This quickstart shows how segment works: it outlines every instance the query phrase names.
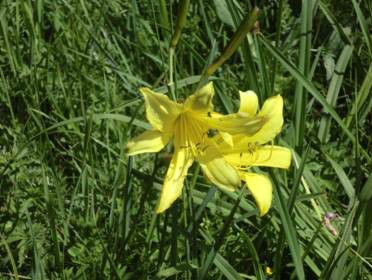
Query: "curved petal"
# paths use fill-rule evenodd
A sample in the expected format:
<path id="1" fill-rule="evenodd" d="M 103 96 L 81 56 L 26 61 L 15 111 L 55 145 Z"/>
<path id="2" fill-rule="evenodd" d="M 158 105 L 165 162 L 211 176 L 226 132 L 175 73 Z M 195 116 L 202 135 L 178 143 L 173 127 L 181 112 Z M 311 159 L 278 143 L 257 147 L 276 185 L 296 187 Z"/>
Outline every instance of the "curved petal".
<path id="1" fill-rule="evenodd" d="M 237 166 L 263 166 L 281 168 L 288 169 L 290 165 L 291 161 L 291 150 L 285 147 L 277 146 L 266 145 L 264 146 L 258 147 L 254 150 L 250 152 L 247 152 L 248 146 L 244 147 L 244 152 L 237 150 L 235 145 L 230 151 L 226 150 L 228 152 L 224 156 L 227 161 L 231 164 Z"/>
<path id="2" fill-rule="evenodd" d="M 240 97 L 240 105 L 239 112 L 243 112 L 246 113 L 251 116 L 255 116 L 257 112 L 258 108 L 258 100 L 257 96 L 254 91 L 249 90 L 249 91 L 242 92 L 244 91 L 239 91 Z"/>
<path id="3" fill-rule="evenodd" d="M 164 211 L 170 207 L 177 198 L 181 195 L 183 186 L 184 180 L 187 175 L 187 172 L 193 161 L 190 154 L 187 149 L 177 149 L 174 153 L 169 167 L 165 178 L 161 193 L 160 200 L 156 212 L 160 213 Z"/>
<path id="4" fill-rule="evenodd" d="M 258 115 L 262 117 L 266 120 L 265 123 L 255 136 L 257 142 L 261 143 L 265 143 L 270 141 L 275 138 L 276 135 L 280 133 L 283 125 L 283 98 L 279 95 L 268 98 L 266 101 L 265 101 L 261 110 Z"/>
<path id="5" fill-rule="evenodd" d="M 246 182 L 247 187 L 253 196 L 259 209 L 261 216 L 265 215 L 269 210 L 272 202 L 272 186 L 271 182 L 267 176 L 260 174 L 242 172 L 241 175 L 242 180 Z"/>
<path id="6" fill-rule="evenodd" d="M 261 127 L 253 134 L 243 133 L 234 138 L 234 145 L 241 145 L 245 146 L 249 143 L 262 144 L 266 143 L 274 139 L 276 135 L 280 133 L 283 123 L 283 101 L 282 96 L 278 95 L 269 98 L 265 102 L 261 110 L 257 116 L 261 121 Z"/>
<path id="7" fill-rule="evenodd" d="M 213 105 L 212 100 L 215 92 L 214 89 L 213 84 L 214 83 L 210 82 L 208 84 L 204 86 L 200 89 L 190 96 L 189 96 L 185 102 L 185 108 L 186 108 L 192 111 L 201 113 L 202 112 L 208 112 L 213 110 Z"/>
<path id="8" fill-rule="evenodd" d="M 157 93 L 153 91 L 148 88 L 140 88 L 140 93 L 144 96 L 146 109 L 146 116 L 148 120 L 155 129 L 161 131 L 166 131 L 170 130 L 174 122 L 182 111 L 183 110 L 183 106 L 172 101 L 166 96 L 162 94 Z"/>
<path id="9" fill-rule="evenodd" d="M 233 135 L 235 134 L 254 135 L 261 129 L 264 124 L 264 118 L 257 116 L 250 116 L 246 113 L 235 113 L 233 114 L 226 115 L 212 114 L 210 117 L 200 116 L 199 119 L 202 122 L 207 126 L 211 128 L 216 129 L 221 132 L 226 132 Z"/>
<path id="10" fill-rule="evenodd" d="M 217 186 L 225 190 L 233 191 L 240 186 L 240 179 L 239 174 L 236 169 L 232 166 L 225 160 L 214 146 L 208 146 L 205 151 L 203 155 L 198 158 L 200 164 L 204 174 L 209 180 Z"/>
<path id="11" fill-rule="evenodd" d="M 169 141 L 169 135 L 156 130 L 150 130 L 143 133 L 132 139 L 127 143 L 126 147 L 126 151 L 129 156 L 132 156 L 137 154 L 146 153 L 151 153 L 160 151 Z"/>

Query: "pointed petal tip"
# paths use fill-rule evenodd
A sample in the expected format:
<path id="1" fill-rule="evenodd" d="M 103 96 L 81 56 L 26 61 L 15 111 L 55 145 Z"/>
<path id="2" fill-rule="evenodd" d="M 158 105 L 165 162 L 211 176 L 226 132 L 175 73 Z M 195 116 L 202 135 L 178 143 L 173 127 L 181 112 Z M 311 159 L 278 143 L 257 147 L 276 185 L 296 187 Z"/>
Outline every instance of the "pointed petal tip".
<path id="1" fill-rule="evenodd" d="M 260 217 L 263 217 L 264 216 L 269 212 L 270 208 L 271 207 L 262 208 L 264 207 L 259 207 L 259 213 Z"/>
<path id="2" fill-rule="evenodd" d="M 212 81 L 209 82 L 200 88 L 195 92 L 198 94 L 207 95 L 211 95 L 213 96 L 215 92 L 214 87 L 214 85 Z"/>
<path id="3" fill-rule="evenodd" d="M 283 97 L 279 94 L 277 95 L 272 96 L 266 100 L 270 100 L 270 99 L 277 102 L 282 105 L 283 103 Z"/>
<path id="4" fill-rule="evenodd" d="M 269 210 L 271 206 L 272 202 L 272 186 L 271 182 L 267 176 L 262 174 L 242 172 L 241 174 L 242 178 L 246 183 L 246 187 L 248 188 L 255 200 L 261 216 L 265 215 Z"/>
<path id="5" fill-rule="evenodd" d="M 170 192 L 168 193 L 162 191 L 160 198 L 160 200 L 156 208 L 156 214 L 160 214 L 164 212 L 171 207 L 181 194 L 180 193 L 175 194 Z M 183 186 L 183 183 L 182 184 Z M 181 187 L 182 189 L 182 186 Z"/>
<path id="6" fill-rule="evenodd" d="M 153 91 L 148 87 L 140 87 L 139 90 L 141 93 L 145 92 L 146 93 L 150 91 L 151 92 Z"/>
<path id="7" fill-rule="evenodd" d="M 171 206 L 165 207 L 161 207 L 159 206 L 161 205 L 157 206 L 155 211 L 157 215 L 161 214 Z"/>
<path id="8" fill-rule="evenodd" d="M 138 90 L 143 97 L 146 97 L 147 94 L 149 94 L 153 93 L 151 89 L 147 87 L 142 87 L 138 89 Z"/>
<path id="9" fill-rule="evenodd" d="M 124 149 L 127 155 L 132 156 L 137 154 L 158 152 L 169 142 L 170 135 L 161 132 L 156 130 L 148 130 L 130 140 L 126 145 Z"/>
<path id="10" fill-rule="evenodd" d="M 185 108 L 187 108 L 192 111 L 199 112 L 203 112 L 212 111 L 213 109 L 213 105 L 212 100 L 215 93 L 212 81 L 208 83 L 199 89 L 193 94 L 188 97 L 185 102 Z"/>
<path id="11" fill-rule="evenodd" d="M 204 87 L 201 87 L 207 89 L 215 91 L 214 90 L 214 86 L 213 81 L 209 81 Z"/>
<path id="12" fill-rule="evenodd" d="M 131 152 L 130 151 L 130 146 L 128 142 L 124 148 L 124 153 L 128 156 L 132 156 Z"/>
<path id="13" fill-rule="evenodd" d="M 125 145 L 124 150 L 125 154 L 128 156 L 132 156 L 134 155 L 140 153 L 138 152 L 139 153 L 135 153 L 137 152 L 133 150 L 133 146 L 134 147 L 136 143 L 134 141 L 130 141 Z"/>

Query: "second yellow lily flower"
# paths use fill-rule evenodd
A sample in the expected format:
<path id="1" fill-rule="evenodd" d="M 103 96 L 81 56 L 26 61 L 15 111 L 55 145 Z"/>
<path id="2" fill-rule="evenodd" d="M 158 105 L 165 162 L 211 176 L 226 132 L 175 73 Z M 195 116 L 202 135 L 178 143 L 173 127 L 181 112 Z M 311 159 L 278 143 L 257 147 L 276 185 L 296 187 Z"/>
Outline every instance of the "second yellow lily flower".
<path id="1" fill-rule="evenodd" d="M 261 216 L 267 213 L 270 208 L 272 201 L 272 185 L 270 179 L 264 174 L 253 173 L 249 171 L 250 167 L 259 166 L 281 168 L 285 169 L 289 168 L 291 161 L 291 149 L 267 143 L 273 141 L 276 136 L 280 133 L 283 125 L 283 98 L 279 95 L 271 97 L 264 102 L 262 108 L 258 113 L 258 99 L 256 95 L 252 90 L 246 92 L 240 92 L 240 105 L 239 112 L 244 113 L 252 117 L 259 117 L 263 119 L 264 123 L 260 129 L 252 135 L 239 134 L 232 137 L 232 144 L 227 144 L 221 137 L 215 141 L 218 143 L 218 148 L 224 156 L 225 160 L 236 168 L 239 172 L 241 180 L 245 182 L 247 187 L 253 196 L 259 209 Z"/>

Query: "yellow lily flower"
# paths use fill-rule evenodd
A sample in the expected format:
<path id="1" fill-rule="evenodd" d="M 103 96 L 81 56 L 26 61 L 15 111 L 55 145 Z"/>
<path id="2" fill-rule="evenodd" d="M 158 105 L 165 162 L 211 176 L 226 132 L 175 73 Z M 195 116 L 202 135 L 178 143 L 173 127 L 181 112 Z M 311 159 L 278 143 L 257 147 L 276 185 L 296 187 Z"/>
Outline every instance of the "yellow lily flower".
<path id="1" fill-rule="evenodd" d="M 145 132 L 131 140 L 127 145 L 127 154 L 131 156 L 142 153 L 158 152 L 173 138 L 174 152 L 164 182 L 157 210 L 158 214 L 169 208 L 172 204 L 181 194 L 184 180 L 190 167 L 194 160 L 198 161 L 206 177 L 220 188 L 231 191 L 240 185 L 240 175 L 237 169 L 228 162 L 219 151 L 212 132 L 218 132 L 222 139 L 231 145 L 232 136 L 240 134 L 253 136 L 265 124 L 265 119 L 258 115 L 252 115 L 242 112 L 225 116 L 214 112 L 212 101 L 214 94 L 213 84 L 209 83 L 192 95 L 182 104 L 171 101 L 167 96 L 154 92 L 148 88 L 141 88 L 140 91 L 145 101 L 146 117 L 154 129 Z"/>
<path id="2" fill-rule="evenodd" d="M 272 186 L 271 182 L 265 174 L 260 174 L 244 171 L 251 166 L 262 166 L 288 169 L 291 162 L 291 153 L 290 149 L 283 147 L 269 144 L 282 129 L 283 121 L 283 98 L 279 95 L 271 97 L 265 101 L 262 108 L 258 114 L 258 99 L 254 91 L 240 92 L 240 100 L 241 100 L 239 112 L 243 112 L 252 117 L 260 117 L 265 120 L 261 128 L 254 134 L 249 136 L 241 134 L 233 136 L 230 144 L 223 141 L 222 137 L 216 141 L 219 143 L 218 148 L 227 162 L 239 170 L 240 179 L 245 182 L 247 187 L 253 196 L 259 209 L 261 216 L 267 213 L 271 205 L 272 199 Z"/>

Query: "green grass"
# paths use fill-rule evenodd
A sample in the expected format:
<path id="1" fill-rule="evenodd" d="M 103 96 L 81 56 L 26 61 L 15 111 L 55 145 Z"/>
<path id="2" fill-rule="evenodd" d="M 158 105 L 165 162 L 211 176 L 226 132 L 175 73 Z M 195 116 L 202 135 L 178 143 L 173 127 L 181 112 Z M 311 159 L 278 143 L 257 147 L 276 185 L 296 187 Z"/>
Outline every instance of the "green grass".
<path id="1" fill-rule="evenodd" d="M 265 217 L 259 217 L 252 197 L 245 188 L 234 193 L 224 193 L 205 180 L 198 165 L 191 167 L 182 196 L 166 213 L 157 216 L 154 212 L 169 159 L 168 149 L 156 155 L 147 154 L 128 158 L 124 148 L 128 140 L 148 128 L 138 87 L 148 86 L 181 100 L 194 91 L 209 65 L 218 58 L 243 19 L 253 10 L 254 1 L 190 1 L 186 22 L 174 51 L 169 49 L 177 19 L 178 1 L 69 0 L 2 0 L 0 6 L 0 279 L 338 279 L 372 279 L 372 216 L 371 141 L 372 71 L 371 48 L 372 4 L 367 1 L 305 1 L 303 6 L 297 1 L 260 1 L 260 31 L 249 35 L 236 51 L 211 77 L 216 87 L 215 105 L 218 112 L 227 113 L 237 111 L 239 90 L 256 90 L 261 103 L 270 96 L 281 93 L 285 101 L 285 125 L 276 142 L 293 149 L 293 160 L 290 170 L 261 169 L 269 174 L 274 187 L 273 207 Z M 339 235 L 333 236 L 322 220 L 327 212 L 338 213 L 333 224 Z M 273 275 L 266 274 L 266 266 L 273 269 Z"/>

